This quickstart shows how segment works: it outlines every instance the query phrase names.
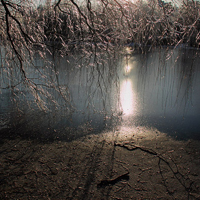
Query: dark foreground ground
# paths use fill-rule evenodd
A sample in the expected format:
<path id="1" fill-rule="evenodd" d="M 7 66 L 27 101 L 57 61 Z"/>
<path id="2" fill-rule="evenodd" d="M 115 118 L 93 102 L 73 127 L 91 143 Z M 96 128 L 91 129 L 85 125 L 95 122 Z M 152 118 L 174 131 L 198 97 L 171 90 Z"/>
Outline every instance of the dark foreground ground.
<path id="1" fill-rule="evenodd" d="M 149 130 L 141 127 L 131 128 L 122 127 L 118 131 L 105 133 L 97 135 L 90 135 L 71 142 L 58 141 L 46 143 L 42 143 L 36 140 L 28 140 L 17 138 L 11 140 L 5 139 L 0 143 L 0 199 L 25 199 L 41 199 L 62 200 L 69 199 L 98 200 L 111 199 L 116 200 L 121 199 L 125 200 L 132 199 L 200 199 L 200 141 L 178 141 L 169 137 L 165 134 L 153 129 Z"/>

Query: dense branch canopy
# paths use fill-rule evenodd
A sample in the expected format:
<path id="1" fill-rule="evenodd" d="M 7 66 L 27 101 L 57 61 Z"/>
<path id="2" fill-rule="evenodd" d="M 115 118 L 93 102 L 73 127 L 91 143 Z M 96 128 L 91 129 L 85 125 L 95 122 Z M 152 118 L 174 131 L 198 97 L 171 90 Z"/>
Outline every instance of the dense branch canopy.
<path id="1" fill-rule="evenodd" d="M 139 0 L 135 1 L 127 0 L 86 0 L 82 1 L 68 0 L 46 1 L 45 3 L 35 5 L 34 1 L 28 0 L 0 0 L 0 46 L 5 50 L 1 51 L 1 56 L 5 59 L 0 65 L 7 68 L 7 76 L 10 69 L 18 68 L 22 76 L 15 82 L 7 86 L 14 88 L 22 82 L 26 83 L 39 100 L 38 91 L 40 90 L 37 84 L 29 77 L 25 67 L 27 65 L 33 64 L 34 55 L 38 54 L 42 59 L 46 60 L 47 53 L 54 55 L 57 54 L 61 56 L 73 54 L 76 52 L 82 53 L 84 58 L 90 59 L 91 55 L 95 55 L 95 63 L 100 62 L 96 55 L 103 53 L 115 56 L 116 49 L 123 49 L 124 45 L 129 45 L 144 52 L 156 47 L 171 46 L 175 47 L 182 44 L 195 48 L 199 48 L 200 44 L 200 6 L 199 1 L 188 0 L 177 3 L 167 3 L 161 0 L 155 0 L 145 1 Z M 47 85 L 53 87 L 50 79 Z M 1 88 L 6 87 L 1 85 Z"/>

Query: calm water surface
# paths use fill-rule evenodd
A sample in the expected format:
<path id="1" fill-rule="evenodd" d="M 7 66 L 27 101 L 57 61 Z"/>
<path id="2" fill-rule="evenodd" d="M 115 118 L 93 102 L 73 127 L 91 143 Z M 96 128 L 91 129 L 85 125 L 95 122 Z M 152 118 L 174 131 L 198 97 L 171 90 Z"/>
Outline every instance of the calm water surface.
<path id="1" fill-rule="evenodd" d="M 113 129 L 117 126 L 132 127 L 142 126 L 153 127 L 170 135 L 179 139 L 200 139 L 200 73 L 200 52 L 192 50 L 184 50 L 179 49 L 175 51 L 155 51 L 145 55 L 137 54 L 130 55 L 127 48 L 126 55 L 114 60 L 108 60 L 103 64 L 94 61 L 94 57 L 89 60 L 80 59 L 76 61 L 72 58 L 68 58 L 70 62 L 66 62 L 66 58 L 49 58 L 49 61 L 53 62 L 55 66 L 51 67 L 41 59 L 36 57 L 35 62 L 36 68 L 26 67 L 30 79 L 36 83 L 44 103 L 39 104 L 41 108 L 47 109 L 45 111 L 39 110 L 34 104 L 35 100 L 34 95 L 34 91 L 31 95 L 26 86 L 18 84 L 15 90 L 3 89 L 0 95 L 0 107 L 1 127 L 12 127 L 13 132 L 26 135 L 29 134 L 34 137 L 48 137 L 65 139 L 70 140 L 94 132 L 98 133 L 106 129 Z M 1 87 L 5 88 L 10 84 L 17 84 L 17 80 L 20 80 L 20 76 L 17 70 L 6 71 L 5 69 L 1 69 Z M 9 79 L 5 78 L 7 73 L 11 74 Z"/>

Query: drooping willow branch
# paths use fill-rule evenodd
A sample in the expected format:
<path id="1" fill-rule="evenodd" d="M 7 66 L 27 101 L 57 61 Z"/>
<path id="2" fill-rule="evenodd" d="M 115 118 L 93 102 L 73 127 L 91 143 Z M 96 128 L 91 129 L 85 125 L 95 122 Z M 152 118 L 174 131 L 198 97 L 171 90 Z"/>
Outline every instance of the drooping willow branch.
<path id="1" fill-rule="evenodd" d="M 7 6 L 7 3 L 3 0 L 1 0 L 1 2 L 5 10 L 6 26 L 7 35 L 13 49 L 17 57 L 20 64 L 20 69 L 24 77 L 25 78 L 26 78 L 26 74 L 23 67 L 23 59 L 20 54 L 16 48 L 13 40 L 10 33 L 10 28 L 9 17 L 11 18 L 18 24 L 23 35 L 30 40 L 31 40 L 29 36 L 24 32 L 19 21 L 11 14 Z"/>
<path id="2" fill-rule="evenodd" d="M 95 30 L 91 25 L 90 25 L 87 17 L 85 16 L 87 15 L 84 15 L 77 3 L 73 0 L 70 0 L 71 2 L 76 8 L 81 15 L 85 20 L 85 22 L 89 28 L 94 34 Z M 56 10 L 56 7 L 61 7 L 59 6 L 62 0 L 59 0 L 55 5 L 54 9 L 55 8 Z"/>
<path id="3" fill-rule="evenodd" d="M 33 6 L 30 1 L 23 0 L 18 3 L 14 0 L 0 0 L 0 37 L 2 44 L 11 49 L 15 57 L 14 63 L 20 70 L 23 81 L 33 88 L 35 87 L 30 79 L 26 65 L 33 66 L 35 52 L 39 54 L 40 58 L 45 62 L 49 62 L 45 53 L 52 55 L 62 55 L 60 56 L 72 55 L 78 60 L 75 52 L 81 52 L 88 62 L 91 60 L 91 56 L 94 55 L 94 65 L 97 66 L 99 79 L 102 77 L 102 68 L 100 59 L 106 61 L 101 55 L 108 55 L 110 59 L 114 58 L 116 52 L 122 52 L 125 45 L 134 45 L 134 49 L 142 50 L 151 47 L 174 45 L 174 47 L 182 43 L 188 43 L 192 42 L 192 46 L 199 47 L 199 3 L 195 6 L 189 4 L 190 1 L 182 7 L 177 8 L 169 3 L 162 2 L 160 6 L 158 0 L 132 2 L 123 0 L 99 0 L 95 1 L 91 0 L 78 1 L 72 0 L 56 0 L 53 4 L 49 4 L 49 1 L 43 4 Z M 5 57 L 5 64 L 9 58 L 9 52 Z M 57 79 L 48 81 L 49 86 Z M 60 93 L 59 84 L 55 84 Z M 49 69 L 53 66 L 47 64 Z M 38 76 L 42 76 L 37 70 Z M 47 82 L 47 78 L 41 80 Z M 191 10 L 198 13 L 188 12 Z M 65 58 L 69 61 L 69 57 Z M 26 5 L 30 5 L 30 8 Z"/>

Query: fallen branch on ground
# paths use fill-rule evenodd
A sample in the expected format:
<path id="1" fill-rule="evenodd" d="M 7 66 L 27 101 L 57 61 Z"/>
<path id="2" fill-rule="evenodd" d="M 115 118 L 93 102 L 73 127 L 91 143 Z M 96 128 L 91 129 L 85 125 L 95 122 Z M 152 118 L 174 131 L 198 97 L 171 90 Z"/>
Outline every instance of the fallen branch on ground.
<path id="1" fill-rule="evenodd" d="M 129 172 L 126 173 L 121 175 L 113 179 L 103 180 L 96 186 L 98 187 L 105 187 L 109 185 L 113 185 L 122 180 L 129 180 Z"/>
<path id="2" fill-rule="evenodd" d="M 179 172 L 177 165 L 173 162 L 176 168 L 176 170 L 175 171 L 172 167 L 172 163 L 171 165 L 162 155 L 151 149 L 148 149 L 148 148 L 136 145 L 130 142 L 127 143 L 116 143 L 113 145 L 118 146 L 127 149 L 129 151 L 133 151 L 138 149 L 144 152 L 148 153 L 157 157 L 158 157 L 159 161 L 158 162 L 160 173 L 164 182 L 164 184 L 167 190 L 168 191 L 166 192 L 173 193 L 170 191 L 169 190 L 162 172 L 161 167 L 161 161 L 162 161 L 167 165 L 174 175 L 174 176 L 185 189 L 188 193 L 189 196 L 192 190 L 192 186 L 194 183 L 193 181 L 189 180 L 190 179 L 184 176 L 184 175 Z"/>

